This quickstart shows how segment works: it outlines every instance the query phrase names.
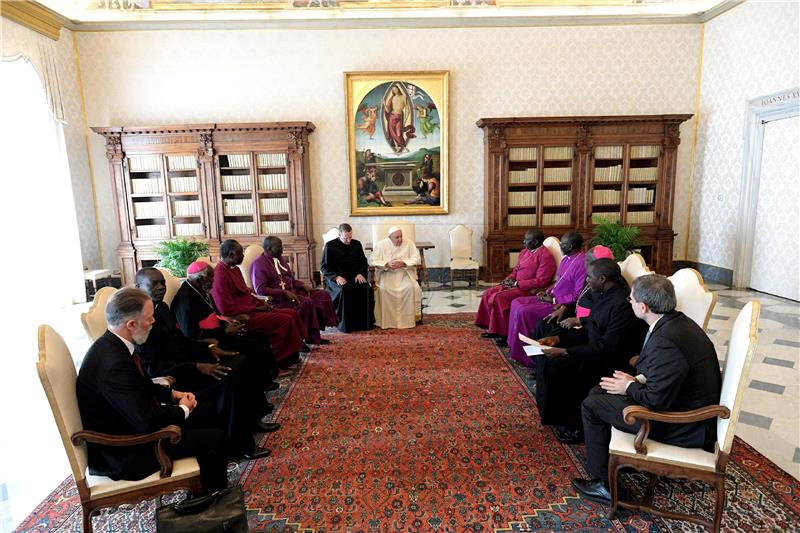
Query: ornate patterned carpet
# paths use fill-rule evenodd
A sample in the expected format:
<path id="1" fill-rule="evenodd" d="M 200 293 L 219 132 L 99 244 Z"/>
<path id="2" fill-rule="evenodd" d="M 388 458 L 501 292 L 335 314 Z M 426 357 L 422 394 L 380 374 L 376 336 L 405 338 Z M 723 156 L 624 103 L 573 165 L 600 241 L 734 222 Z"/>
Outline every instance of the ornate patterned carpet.
<path id="1" fill-rule="evenodd" d="M 605 519 L 606 507 L 578 499 L 570 487 L 570 478 L 584 474 L 584 447 L 559 445 L 549 428 L 541 427 L 524 371 L 506 360 L 490 341 L 481 339 L 470 314 L 428 316 L 424 325 L 409 331 L 383 331 L 331 336 L 333 343 L 313 353 L 294 377 L 287 378 L 278 393 L 276 418 L 284 425 L 281 431 L 265 436 L 262 444 L 274 450 L 271 457 L 241 464 L 229 474 L 245 487 L 251 530 L 264 532 L 521 531 L 701 531 L 687 524 L 621 511 L 615 521 Z M 728 474 L 728 502 L 723 527 L 735 531 L 787 531 L 800 529 L 799 484 L 740 440 L 736 442 Z M 76 492 L 70 477 L 21 524 L 20 531 L 80 531 L 80 514 Z M 660 504 L 710 515 L 713 491 L 699 483 L 661 482 L 657 491 Z M 133 509 L 123 509 L 95 518 L 95 531 L 153 531 L 153 502 L 144 502 Z M 644 486 L 640 475 L 623 475 L 622 486 L 630 494 L 638 494 Z"/>

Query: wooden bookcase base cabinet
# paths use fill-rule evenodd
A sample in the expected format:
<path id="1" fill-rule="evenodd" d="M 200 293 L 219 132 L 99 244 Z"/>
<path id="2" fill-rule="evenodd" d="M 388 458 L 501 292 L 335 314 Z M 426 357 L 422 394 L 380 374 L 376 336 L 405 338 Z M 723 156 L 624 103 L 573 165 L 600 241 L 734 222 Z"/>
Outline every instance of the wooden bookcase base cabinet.
<path id="1" fill-rule="evenodd" d="M 476 123 L 484 132 L 485 158 L 485 281 L 496 282 L 505 277 L 512 268 L 514 254 L 521 250 L 525 231 L 534 227 L 542 229 L 546 235 L 559 237 L 569 230 L 579 231 L 588 241 L 600 216 L 640 228 L 642 237 L 641 253 L 650 266 L 659 273 L 671 274 L 674 232 L 672 223 L 679 126 L 693 115 L 663 115 L 483 118 Z"/>
<path id="2" fill-rule="evenodd" d="M 137 270 L 158 260 L 155 250 L 160 242 L 176 237 L 202 241 L 208 245 L 212 260 L 218 258 L 221 241 L 235 238 L 245 247 L 253 243 L 260 244 L 265 236 L 276 235 L 283 240 L 284 250 L 298 278 L 310 284 L 315 265 L 315 244 L 313 240 L 308 157 L 308 135 L 316 129 L 312 122 L 275 122 L 271 123 L 204 124 L 128 127 L 92 127 L 93 131 L 104 136 L 114 189 L 120 243 L 117 249 L 123 283 L 131 283 Z"/>

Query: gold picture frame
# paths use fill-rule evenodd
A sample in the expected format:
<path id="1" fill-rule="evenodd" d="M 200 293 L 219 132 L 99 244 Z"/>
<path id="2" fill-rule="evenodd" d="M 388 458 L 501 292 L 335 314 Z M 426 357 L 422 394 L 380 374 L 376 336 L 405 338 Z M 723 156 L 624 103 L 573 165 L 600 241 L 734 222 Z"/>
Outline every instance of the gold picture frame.
<path id="1" fill-rule="evenodd" d="M 449 71 L 406 71 L 402 72 L 346 72 L 344 79 L 345 87 L 351 215 L 356 216 L 408 215 L 436 215 L 449 213 L 449 134 Z"/>

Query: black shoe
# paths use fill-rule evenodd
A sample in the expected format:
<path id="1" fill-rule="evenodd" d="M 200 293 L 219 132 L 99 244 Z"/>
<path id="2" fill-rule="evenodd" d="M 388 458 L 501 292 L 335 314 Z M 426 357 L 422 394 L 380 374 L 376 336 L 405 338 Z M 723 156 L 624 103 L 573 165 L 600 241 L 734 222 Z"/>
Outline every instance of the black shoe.
<path id="1" fill-rule="evenodd" d="M 331 343 L 332 342 L 324 338 L 319 341 L 319 345 L 327 345 Z"/>
<path id="2" fill-rule="evenodd" d="M 265 392 L 269 392 L 277 390 L 280 388 L 280 384 L 274 381 L 264 388 Z"/>
<path id="3" fill-rule="evenodd" d="M 257 431 L 264 433 L 269 433 L 274 432 L 280 429 L 281 425 L 280 423 L 259 421 L 257 424 Z"/>
<path id="4" fill-rule="evenodd" d="M 263 457 L 270 456 L 271 452 L 268 448 L 254 447 L 252 450 L 242 455 L 243 459 L 252 460 Z"/>
<path id="5" fill-rule="evenodd" d="M 508 344 L 505 338 L 501 337 L 495 339 L 495 342 L 498 347 L 508 347 Z"/>
<path id="6" fill-rule="evenodd" d="M 502 336 L 498 334 L 494 333 L 490 333 L 486 332 L 488 333 L 482 333 L 481 336 L 483 338 L 491 338 L 493 339 L 502 338 Z"/>
<path id="7" fill-rule="evenodd" d="M 576 489 L 580 497 L 591 500 L 595 502 L 607 505 L 611 503 L 611 495 L 609 490 L 605 483 L 599 479 L 585 480 L 580 478 L 572 479 L 572 485 L 574 489 Z"/>
<path id="8" fill-rule="evenodd" d="M 273 412 L 274 410 L 274 406 L 272 403 L 268 402 L 267 401 L 264 410 L 265 414 L 269 414 Z"/>
<path id="9" fill-rule="evenodd" d="M 300 352 L 310 353 L 312 350 L 311 346 L 310 346 L 308 341 L 306 341 L 303 346 L 300 350 Z"/>
<path id="10" fill-rule="evenodd" d="M 558 441 L 564 444 L 573 445 L 582 444 L 584 441 L 583 432 L 580 430 L 568 430 L 564 431 L 557 431 L 556 436 Z"/>

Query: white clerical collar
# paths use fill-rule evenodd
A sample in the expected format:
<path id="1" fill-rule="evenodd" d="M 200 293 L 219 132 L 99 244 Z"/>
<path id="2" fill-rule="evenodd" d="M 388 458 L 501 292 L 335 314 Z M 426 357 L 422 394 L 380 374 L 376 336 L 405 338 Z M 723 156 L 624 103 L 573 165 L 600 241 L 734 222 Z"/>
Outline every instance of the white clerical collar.
<path id="1" fill-rule="evenodd" d="M 122 337 L 116 333 L 110 330 L 109 331 L 122 341 L 125 345 L 131 355 L 135 352 L 135 347 L 134 343 Z"/>

